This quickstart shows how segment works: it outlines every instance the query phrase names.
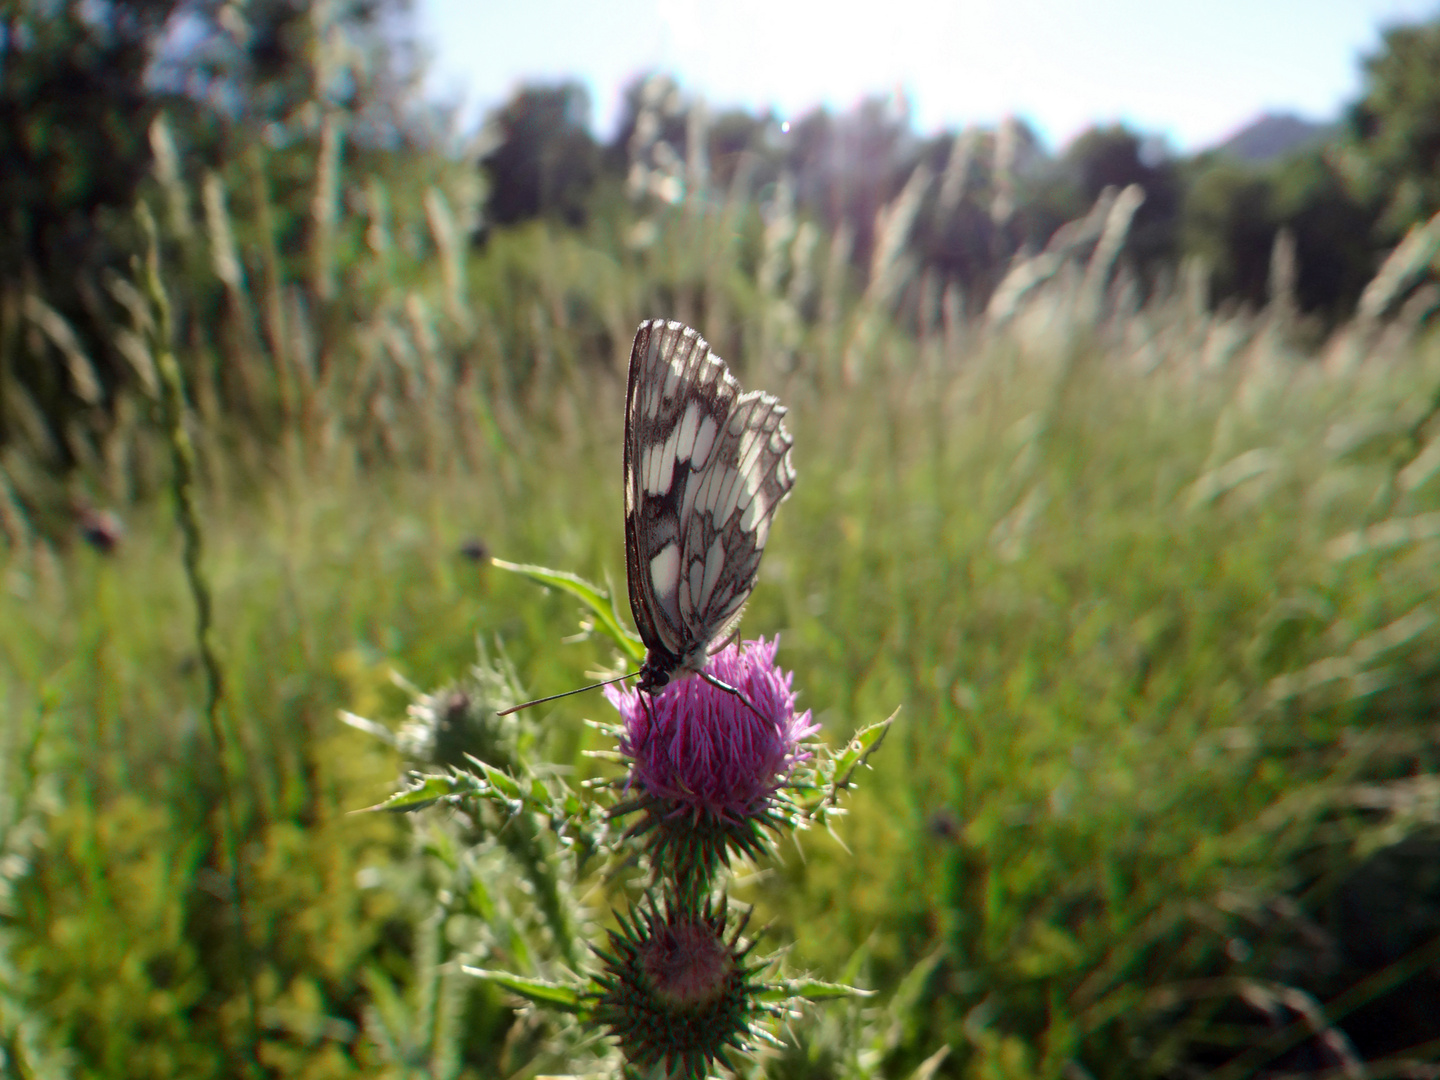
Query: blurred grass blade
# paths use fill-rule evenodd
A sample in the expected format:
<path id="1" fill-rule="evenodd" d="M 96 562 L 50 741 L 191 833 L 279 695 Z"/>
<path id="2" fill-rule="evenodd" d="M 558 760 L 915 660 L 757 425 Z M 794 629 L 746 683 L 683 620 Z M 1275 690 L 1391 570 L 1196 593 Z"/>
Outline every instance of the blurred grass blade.
<path id="1" fill-rule="evenodd" d="M 70 389 L 86 404 L 95 405 L 102 399 L 102 389 L 99 377 L 93 364 L 81 346 L 78 336 L 66 319 L 36 294 L 27 292 L 23 301 L 24 316 L 47 337 L 64 358 L 66 368 L 70 376 Z"/>
<path id="2" fill-rule="evenodd" d="M 1397 247 L 1392 251 L 1360 297 L 1357 313 L 1361 320 L 1376 320 L 1394 305 L 1432 264 L 1440 252 L 1440 213 L 1436 213 L 1423 225 L 1413 225 Z"/>
<path id="3" fill-rule="evenodd" d="M 943 1046 L 919 1065 L 911 1075 L 911 1080 L 928 1080 L 935 1075 L 941 1065 L 948 1057 L 951 1051 L 949 1044 Z"/>
<path id="4" fill-rule="evenodd" d="M 345 710 L 339 710 L 338 716 L 342 722 L 375 738 L 391 747 L 396 747 L 398 743 L 396 736 L 390 729 L 381 724 Z"/>

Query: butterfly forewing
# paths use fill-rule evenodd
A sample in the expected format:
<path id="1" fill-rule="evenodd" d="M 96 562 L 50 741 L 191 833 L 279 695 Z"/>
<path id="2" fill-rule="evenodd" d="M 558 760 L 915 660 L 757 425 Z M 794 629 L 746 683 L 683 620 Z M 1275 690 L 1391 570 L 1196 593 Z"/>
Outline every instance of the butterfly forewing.
<path id="1" fill-rule="evenodd" d="M 627 571 L 632 612 L 648 653 L 640 682 L 644 688 L 663 686 L 674 674 L 700 671 L 709 652 L 733 633 L 754 584 L 774 510 L 788 496 L 796 476 L 788 454 L 792 441 L 781 420 L 786 411 L 773 396 L 756 391 L 745 393 L 699 333 L 674 321 L 654 320 L 641 324 L 632 347 L 628 384 L 624 457 Z"/>

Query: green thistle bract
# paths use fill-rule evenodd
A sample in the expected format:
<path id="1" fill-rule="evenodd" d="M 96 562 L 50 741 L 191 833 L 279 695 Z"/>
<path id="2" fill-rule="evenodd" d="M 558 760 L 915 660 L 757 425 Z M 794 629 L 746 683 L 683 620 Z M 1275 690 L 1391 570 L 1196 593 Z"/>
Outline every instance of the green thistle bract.
<path id="1" fill-rule="evenodd" d="M 595 950 L 604 963 L 593 998 L 593 1018 L 616 1038 L 627 1061 L 634 1068 L 646 1072 L 659 1064 L 670 1077 L 700 1080 L 731 1049 L 749 1052 L 762 1037 L 756 1025 L 761 1018 L 777 1011 L 758 997 L 767 986 L 756 977 L 763 963 L 746 963 L 754 942 L 741 946 L 741 936 L 749 915 L 742 916 L 727 931 L 728 904 L 707 900 L 699 910 L 687 911 L 667 895 L 662 908 L 653 898 L 620 920 L 620 929 L 608 931 L 609 951 Z"/>

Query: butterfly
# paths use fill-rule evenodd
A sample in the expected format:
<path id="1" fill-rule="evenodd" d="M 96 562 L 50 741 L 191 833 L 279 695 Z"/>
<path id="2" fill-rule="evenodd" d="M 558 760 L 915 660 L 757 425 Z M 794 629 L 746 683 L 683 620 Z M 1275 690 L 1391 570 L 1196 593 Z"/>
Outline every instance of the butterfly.
<path id="1" fill-rule="evenodd" d="M 787 410 L 772 394 L 744 390 L 701 335 L 681 323 L 656 319 L 640 324 L 631 350 L 627 394 L 624 457 L 625 528 L 629 598 L 635 622 L 647 651 L 639 673 L 638 688 L 652 694 L 672 681 L 694 674 L 731 691 L 704 671 L 709 655 L 734 635 L 754 585 L 775 510 L 790 494 L 796 475 L 790 453 L 793 440 L 782 422 Z"/>
<path id="2" fill-rule="evenodd" d="M 753 588 L 775 510 L 790 495 L 796 476 L 790 453 L 793 440 L 782 421 L 787 411 L 772 394 L 744 390 L 699 332 L 678 322 L 658 319 L 641 323 L 632 345 L 627 386 L 624 449 L 624 483 L 627 577 L 630 605 L 646 654 L 638 673 L 638 689 L 652 696 L 673 682 L 696 674 L 754 706 L 740 692 L 705 672 L 706 660 L 738 632 L 738 625 Z M 580 690 L 517 705 L 501 715 Z"/>

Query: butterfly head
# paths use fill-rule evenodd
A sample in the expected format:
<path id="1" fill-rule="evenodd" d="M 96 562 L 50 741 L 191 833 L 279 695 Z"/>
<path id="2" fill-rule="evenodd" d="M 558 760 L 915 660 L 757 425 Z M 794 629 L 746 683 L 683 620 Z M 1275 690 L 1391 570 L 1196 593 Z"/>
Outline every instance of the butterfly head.
<path id="1" fill-rule="evenodd" d="M 709 655 L 703 642 L 684 656 L 678 656 L 663 648 L 649 647 L 639 673 L 637 688 L 653 696 L 669 685 L 704 671 Z"/>
<path id="2" fill-rule="evenodd" d="M 658 655 L 654 649 L 648 651 L 640 669 L 637 685 L 638 689 L 652 696 L 660 692 L 671 681 L 673 670 L 672 657 Z"/>

